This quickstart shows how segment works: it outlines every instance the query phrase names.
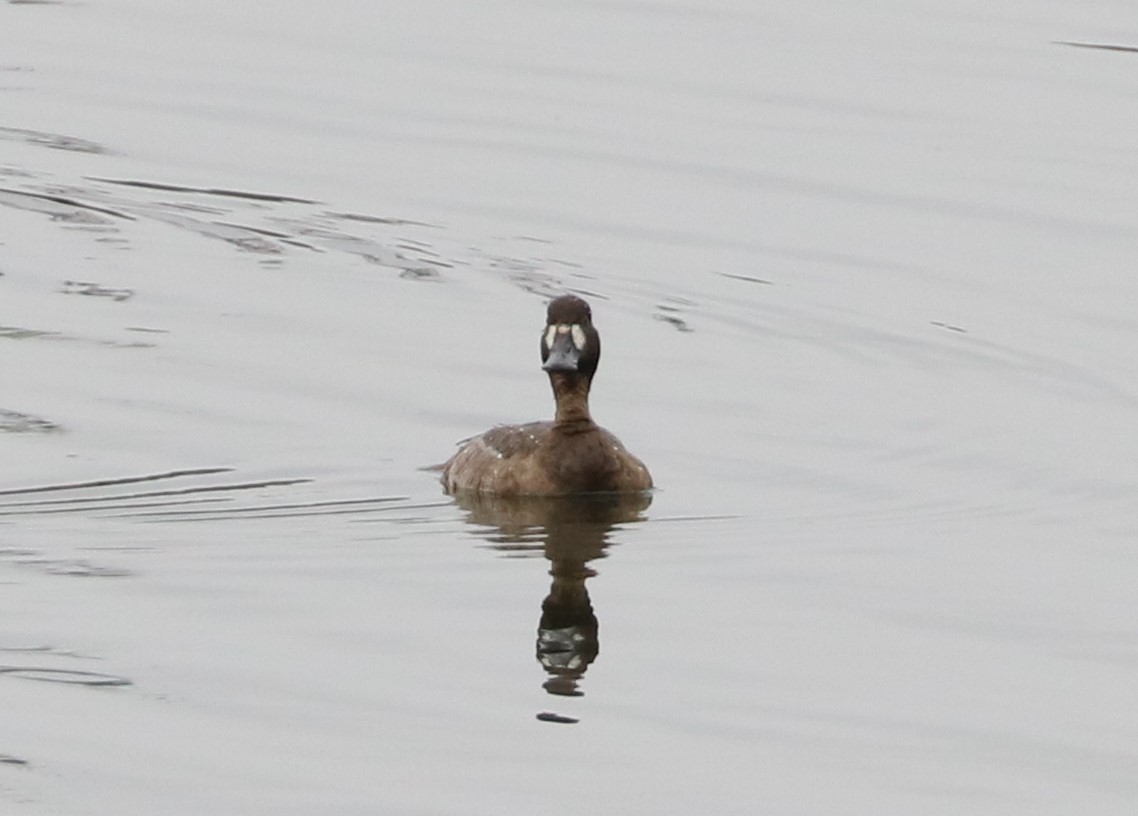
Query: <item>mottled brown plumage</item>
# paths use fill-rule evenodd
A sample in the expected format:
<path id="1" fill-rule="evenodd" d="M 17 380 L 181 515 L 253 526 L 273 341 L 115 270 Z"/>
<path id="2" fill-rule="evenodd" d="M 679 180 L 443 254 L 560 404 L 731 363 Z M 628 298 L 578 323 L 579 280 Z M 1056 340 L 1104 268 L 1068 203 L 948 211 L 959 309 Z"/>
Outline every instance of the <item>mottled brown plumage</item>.
<path id="1" fill-rule="evenodd" d="M 554 421 L 498 426 L 463 443 L 459 451 L 444 465 L 442 479 L 447 492 L 470 491 L 503 495 L 563 495 L 593 492 L 630 492 L 650 489 L 653 481 L 644 463 L 626 450 L 617 438 L 592 421 L 587 400 L 600 355 L 600 338 L 592 324 L 588 303 L 577 297 L 567 294 L 550 302 L 541 348 L 544 369 L 548 371 L 557 407 Z"/>

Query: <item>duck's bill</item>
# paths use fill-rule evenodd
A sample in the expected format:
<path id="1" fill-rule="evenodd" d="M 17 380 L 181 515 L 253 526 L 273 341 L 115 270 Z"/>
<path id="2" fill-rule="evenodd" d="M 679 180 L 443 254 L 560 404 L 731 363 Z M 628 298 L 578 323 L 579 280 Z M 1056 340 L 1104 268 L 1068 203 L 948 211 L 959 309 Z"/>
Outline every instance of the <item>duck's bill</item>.
<path id="1" fill-rule="evenodd" d="M 576 341 L 578 332 L 574 332 L 567 326 L 551 326 L 546 338 L 548 350 L 548 354 L 542 367 L 547 372 L 577 372 L 581 353 Z"/>

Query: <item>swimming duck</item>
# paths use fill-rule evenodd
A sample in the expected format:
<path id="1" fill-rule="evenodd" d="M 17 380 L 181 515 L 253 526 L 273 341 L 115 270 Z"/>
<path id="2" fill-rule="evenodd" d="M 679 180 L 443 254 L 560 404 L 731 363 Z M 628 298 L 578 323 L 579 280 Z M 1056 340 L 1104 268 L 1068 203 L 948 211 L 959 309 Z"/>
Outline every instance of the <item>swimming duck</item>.
<path id="1" fill-rule="evenodd" d="M 442 481 L 447 492 L 470 491 L 507 496 L 542 495 L 549 496 L 599 492 L 641 492 L 654 486 L 648 470 L 642 461 L 627 451 L 615 436 L 592 421 L 587 401 L 600 356 L 600 339 L 587 302 L 573 295 L 562 295 L 548 305 L 546 325 L 541 334 L 542 368 L 548 373 L 556 404 L 555 420 L 515 425 L 500 425 L 462 443 L 457 453 L 443 466 Z"/>

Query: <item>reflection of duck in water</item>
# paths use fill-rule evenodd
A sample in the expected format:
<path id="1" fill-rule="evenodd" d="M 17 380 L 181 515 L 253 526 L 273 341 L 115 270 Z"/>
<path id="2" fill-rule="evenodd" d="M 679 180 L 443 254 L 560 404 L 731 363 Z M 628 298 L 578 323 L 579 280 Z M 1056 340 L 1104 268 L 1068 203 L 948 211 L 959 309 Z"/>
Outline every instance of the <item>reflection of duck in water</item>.
<path id="1" fill-rule="evenodd" d="M 443 466 L 442 480 L 447 492 L 470 491 L 503 495 L 562 495 L 593 492 L 630 492 L 650 489 L 653 483 L 645 464 L 626 450 L 618 439 L 593 421 L 588 409 L 588 396 L 600 355 L 600 338 L 592 323 L 590 306 L 574 295 L 563 295 L 549 303 L 546 326 L 541 337 L 542 368 L 548 372 L 557 405 L 554 421 L 496 427 L 465 442 L 457 453 Z"/>
<path id="2" fill-rule="evenodd" d="M 468 511 L 468 523 L 491 528 L 487 537 L 494 548 L 511 551 L 533 548 L 540 541 L 544 556 L 551 562 L 552 586 L 542 605 L 542 613 L 537 633 L 536 656 L 549 676 L 543 686 L 550 694 L 579 697 L 578 682 L 599 653 L 598 623 L 584 582 L 596 573 L 586 565 L 589 561 L 604 557 L 611 533 L 620 523 L 638 521 L 651 502 L 650 493 L 619 493 L 558 497 L 505 497 L 472 493 L 459 493 L 456 498 L 459 505 Z M 543 719 L 565 720 L 557 715 L 539 715 Z"/>

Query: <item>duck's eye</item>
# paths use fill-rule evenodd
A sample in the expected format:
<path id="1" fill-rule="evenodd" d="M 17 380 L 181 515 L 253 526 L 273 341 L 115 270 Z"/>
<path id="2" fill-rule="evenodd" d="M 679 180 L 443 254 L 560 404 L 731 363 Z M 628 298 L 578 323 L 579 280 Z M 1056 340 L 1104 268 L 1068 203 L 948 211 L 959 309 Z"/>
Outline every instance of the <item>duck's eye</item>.
<path id="1" fill-rule="evenodd" d="M 571 327 L 572 336 L 575 347 L 579 350 L 583 350 L 586 345 L 586 336 L 584 331 L 579 324 L 573 324 Z"/>

